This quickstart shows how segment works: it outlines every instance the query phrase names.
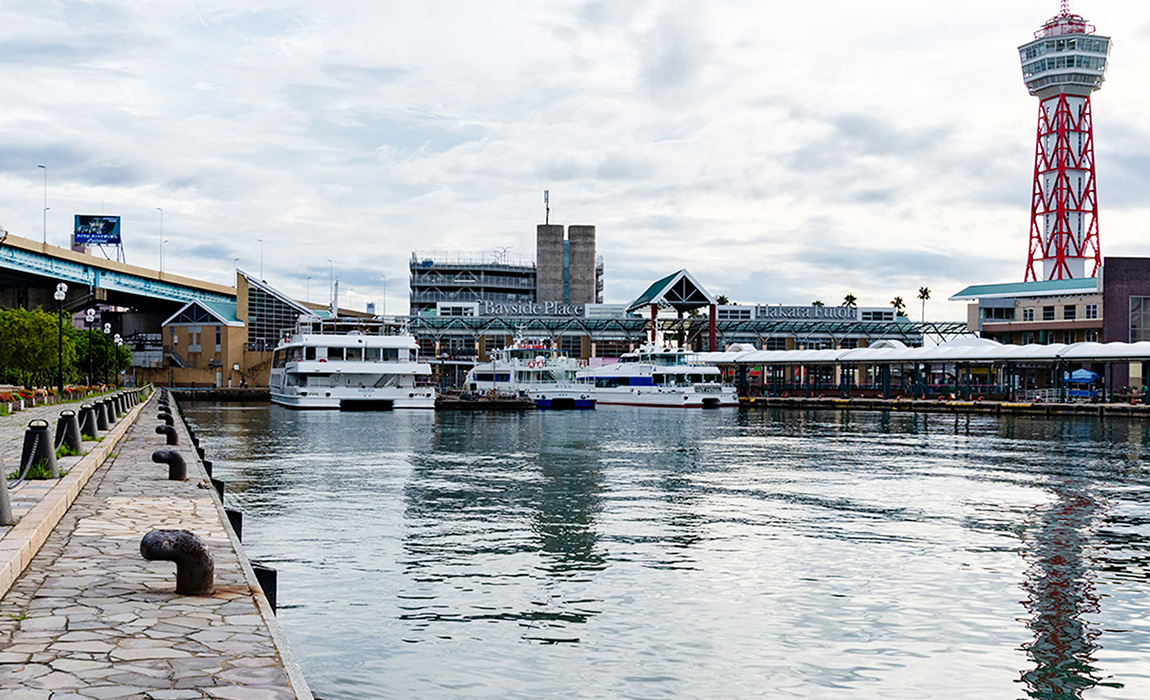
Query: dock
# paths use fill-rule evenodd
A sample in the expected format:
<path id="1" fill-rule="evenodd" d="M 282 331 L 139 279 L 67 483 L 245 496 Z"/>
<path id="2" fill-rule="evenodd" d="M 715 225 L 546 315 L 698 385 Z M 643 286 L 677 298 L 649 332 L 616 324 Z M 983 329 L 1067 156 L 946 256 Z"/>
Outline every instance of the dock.
<path id="1" fill-rule="evenodd" d="M 84 455 L 60 460 L 63 478 L 38 484 L 34 497 L 12 494 L 17 523 L 0 531 L 0 687 L 11 700 L 46 700 L 63 697 L 186 699 L 196 698 L 311 699 L 312 695 L 288 647 L 273 612 L 197 454 L 174 401 L 172 411 L 179 445 L 167 447 L 165 435 L 156 434 L 156 395 L 127 412 L 96 442 L 84 442 Z M 214 593 L 192 596 L 175 594 L 175 563 L 145 560 L 141 554 L 141 537 L 153 529 L 187 529 L 203 540 L 214 558 Z M 151 461 L 154 449 L 178 449 L 187 464 L 188 480 L 168 481 L 168 466 Z M 22 432 L 29 416 L 26 412 L 0 419 L 0 444 L 10 446 L 13 433 Z"/>
<path id="2" fill-rule="evenodd" d="M 1142 404 L 1118 403 L 1078 403 L 930 400 L 864 398 L 794 397 L 740 397 L 740 407 L 748 409 L 799 409 L 894 411 L 933 413 L 969 413 L 999 415 L 1028 415 L 1135 416 L 1150 417 L 1150 406 Z"/>

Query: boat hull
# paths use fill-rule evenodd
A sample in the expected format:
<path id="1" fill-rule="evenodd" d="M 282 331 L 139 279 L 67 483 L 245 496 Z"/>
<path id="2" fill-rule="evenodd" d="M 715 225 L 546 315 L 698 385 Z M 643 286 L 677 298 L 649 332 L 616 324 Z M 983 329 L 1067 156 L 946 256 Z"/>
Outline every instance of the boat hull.
<path id="1" fill-rule="evenodd" d="M 434 409 L 435 405 L 434 395 L 417 394 L 412 396 L 413 391 L 389 396 L 373 396 L 369 397 L 357 396 L 305 396 L 272 392 L 271 397 L 272 402 L 291 409 L 314 409 L 356 411 L 374 411 L 398 409 Z"/>

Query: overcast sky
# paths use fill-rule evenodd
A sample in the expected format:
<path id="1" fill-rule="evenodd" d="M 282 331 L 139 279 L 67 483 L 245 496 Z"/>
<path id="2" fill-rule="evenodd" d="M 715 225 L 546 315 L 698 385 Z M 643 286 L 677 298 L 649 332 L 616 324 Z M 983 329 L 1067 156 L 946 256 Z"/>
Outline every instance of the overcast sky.
<path id="1" fill-rule="evenodd" d="M 542 190 L 551 190 L 552 222 L 594 224 L 606 268 L 606 302 L 628 302 L 653 280 L 686 266 L 710 291 L 744 303 L 838 303 L 850 292 L 864 305 L 884 305 L 900 294 L 917 317 L 919 286 L 933 290 L 927 317 L 960 319 L 963 307 L 944 299 L 968 284 L 1021 281 L 1025 262 L 1037 103 L 1023 87 L 1016 48 L 1060 8 L 1054 0 L 969 1 L 961 3 L 728 0 L 684 1 L 286 2 L 0 0 L 0 226 L 24 237 L 42 237 L 43 164 L 48 166 L 48 241 L 65 246 L 75 213 L 120 214 L 129 263 L 158 266 L 163 208 L 166 270 L 230 285 L 234 263 L 258 273 L 262 238 L 264 278 L 289 293 L 326 301 L 330 266 L 342 281 L 344 306 L 387 298 L 388 313 L 407 310 L 407 263 L 412 251 L 510 248 L 509 258 L 534 259 L 534 226 L 543 220 Z M 1094 98 L 1103 255 L 1150 255 L 1144 229 L 1150 180 L 1150 3 L 1078 0 L 1070 6 L 1115 40 L 1106 85 Z"/>

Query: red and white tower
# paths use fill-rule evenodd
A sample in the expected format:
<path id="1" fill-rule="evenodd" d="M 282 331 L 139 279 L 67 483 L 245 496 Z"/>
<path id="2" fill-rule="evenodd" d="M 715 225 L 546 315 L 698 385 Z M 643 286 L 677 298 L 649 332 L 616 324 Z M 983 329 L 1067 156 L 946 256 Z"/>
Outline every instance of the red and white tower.
<path id="1" fill-rule="evenodd" d="M 1030 93 L 1040 99 L 1037 134 L 1026 281 L 1095 277 L 1101 264 L 1091 102 L 1091 95 L 1104 81 L 1111 42 L 1109 38 L 1094 35 L 1095 28 L 1078 15 L 1070 13 L 1067 0 L 1063 0 L 1060 14 L 1049 20 L 1035 34 L 1035 40 L 1019 47 L 1025 83 Z"/>

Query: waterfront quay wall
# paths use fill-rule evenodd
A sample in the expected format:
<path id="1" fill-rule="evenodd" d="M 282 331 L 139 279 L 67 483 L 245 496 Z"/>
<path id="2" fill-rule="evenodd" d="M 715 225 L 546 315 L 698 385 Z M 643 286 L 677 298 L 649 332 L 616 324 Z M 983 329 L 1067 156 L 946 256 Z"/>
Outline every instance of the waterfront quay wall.
<path id="1" fill-rule="evenodd" d="M 57 506 L 50 491 L 38 507 L 63 512 L 53 527 L 32 508 L 0 540 L 0 551 L 16 549 L 27 563 L 0 600 L 0 696 L 44 700 L 57 697 L 131 698 L 313 698 L 275 620 L 273 611 L 242 548 L 174 401 L 171 409 L 178 445 L 167 446 L 165 435 L 156 433 L 158 401 L 155 396 L 131 409 L 98 443 L 85 443 L 86 459 L 100 451 L 104 462 L 89 469 L 74 465 L 53 491 L 80 472 L 90 472 L 84 483 L 66 486 L 76 492 L 70 505 Z M 145 560 L 141 554 L 141 538 L 153 529 L 190 530 L 205 543 L 214 560 L 214 591 L 198 595 L 177 595 L 174 562 Z M 152 462 L 154 450 L 177 449 L 187 465 L 187 480 L 169 480 L 168 465 Z M 21 530 L 47 531 L 40 546 L 22 546 L 11 536 Z"/>
<path id="2" fill-rule="evenodd" d="M 945 401 L 865 398 L 749 397 L 741 397 L 739 406 L 749 409 L 809 409 L 902 411 L 938 413 L 973 413 L 997 415 L 1030 415 L 1137 416 L 1150 418 L 1150 406 L 1141 404 L 1105 403 L 1043 403 L 980 401 Z"/>

